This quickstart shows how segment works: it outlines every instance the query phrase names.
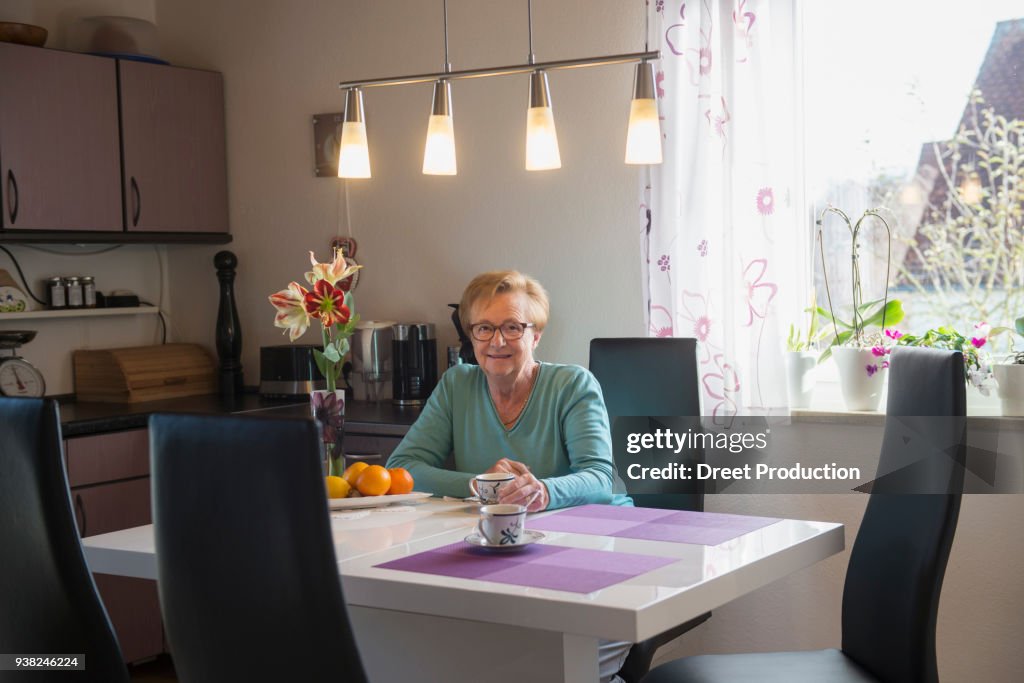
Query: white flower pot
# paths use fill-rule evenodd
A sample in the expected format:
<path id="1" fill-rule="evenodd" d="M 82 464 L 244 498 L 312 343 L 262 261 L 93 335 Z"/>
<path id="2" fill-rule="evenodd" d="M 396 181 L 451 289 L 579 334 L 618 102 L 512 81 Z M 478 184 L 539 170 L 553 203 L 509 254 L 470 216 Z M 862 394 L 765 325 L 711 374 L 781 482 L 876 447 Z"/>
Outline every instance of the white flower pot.
<path id="1" fill-rule="evenodd" d="M 803 409 L 810 408 L 816 383 L 817 353 L 808 351 L 789 351 L 785 356 L 789 403 L 790 408 Z"/>
<path id="2" fill-rule="evenodd" d="M 998 384 L 998 394 L 1001 401 L 1003 416 L 1024 416 L 1024 365 L 1016 364 L 995 364 L 992 366 L 995 379 Z"/>
<path id="3" fill-rule="evenodd" d="M 844 402 L 848 410 L 865 411 L 877 411 L 884 389 L 888 369 L 882 366 L 888 358 L 875 356 L 870 349 L 835 347 L 832 353 L 840 375 L 840 381 Z"/>

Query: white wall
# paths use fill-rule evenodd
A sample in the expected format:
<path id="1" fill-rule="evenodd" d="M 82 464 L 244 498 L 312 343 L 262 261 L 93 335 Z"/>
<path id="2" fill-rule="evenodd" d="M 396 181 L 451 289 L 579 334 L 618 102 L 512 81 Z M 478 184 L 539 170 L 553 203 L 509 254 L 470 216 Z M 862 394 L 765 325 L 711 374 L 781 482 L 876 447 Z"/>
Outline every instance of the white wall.
<path id="1" fill-rule="evenodd" d="M 460 172 L 454 179 L 421 175 L 423 137 L 431 99 L 430 84 L 367 90 L 365 102 L 374 178 L 349 183 L 351 229 L 359 244 L 357 259 L 366 266 L 355 297 L 363 318 L 436 322 L 440 350 L 456 340 L 446 303 L 457 302 L 468 279 L 484 269 L 517 268 L 536 276 L 552 293 L 552 319 L 537 355 L 549 361 L 586 363 L 589 338 L 602 335 L 636 335 L 644 333 L 640 291 L 638 199 L 641 171 L 622 163 L 632 75 L 629 64 L 550 74 L 564 169 L 529 174 L 523 168 L 527 79 L 507 77 L 452 84 Z M 225 74 L 227 108 L 230 209 L 235 251 L 240 263 L 236 287 L 245 342 L 243 354 L 247 383 L 257 381 L 258 346 L 287 342 L 273 326 L 267 295 L 302 277 L 311 248 L 325 261 L 331 236 L 347 233 L 343 181 L 314 177 L 311 115 L 343 110 L 340 80 L 429 72 L 442 67 L 443 43 L 440 2 L 260 2 L 179 0 L 159 3 L 157 15 L 166 56 L 174 63 L 216 69 Z M 539 60 L 642 50 L 642 3 L 578 2 L 535 2 L 534 45 Z M 449 43 L 454 68 L 522 63 L 527 53 L 525 2 L 450 2 Z M 216 302 L 209 280 L 213 248 L 170 248 L 178 329 L 188 338 L 212 339 Z M 193 312 L 186 322 L 181 312 L 185 301 Z M 316 344 L 315 329 L 302 340 Z"/>

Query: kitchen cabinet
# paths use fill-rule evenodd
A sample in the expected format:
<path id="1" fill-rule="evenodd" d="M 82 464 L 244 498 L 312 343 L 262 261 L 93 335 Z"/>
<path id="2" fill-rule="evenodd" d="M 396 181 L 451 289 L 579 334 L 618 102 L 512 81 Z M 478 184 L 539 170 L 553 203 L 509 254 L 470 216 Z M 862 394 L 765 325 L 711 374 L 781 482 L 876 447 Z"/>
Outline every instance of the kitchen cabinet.
<path id="1" fill-rule="evenodd" d="M 66 441 L 67 472 L 73 506 L 80 534 L 85 537 L 152 523 L 148 452 L 148 431 L 143 429 L 73 438 Z M 125 660 L 131 662 L 155 656 L 163 651 L 163 632 L 156 581 L 94 574 L 96 584 L 119 640 Z"/>
<path id="2" fill-rule="evenodd" d="M 112 60 L 0 42 L 0 195 L 3 207 L 0 223 L 5 229 L 82 231 L 121 229 L 120 161 L 116 74 Z"/>
<path id="3" fill-rule="evenodd" d="M 0 42 L 0 242 L 166 242 L 229 243 L 228 224 L 223 82 L 220 73 L 107 58 Z"/>
<path id="4" fill-rule="evenodd" d="M 346 424 L 343 447 L 344 452 L 349 461 L 362 460 L 370 464 L 384 465 L 393 450 L 401 443 L 401 437 L 381 436 L 365 433 L 353 432 L 351 427 Z"/>
<path id="5" fill-rule="evenodd" d="M 124 170 L 125 224 L 128 231 L 172 231 L 227 233 L 228 229 L 223 81 L 219 73 L 129 61 L 119 61 Z"/>

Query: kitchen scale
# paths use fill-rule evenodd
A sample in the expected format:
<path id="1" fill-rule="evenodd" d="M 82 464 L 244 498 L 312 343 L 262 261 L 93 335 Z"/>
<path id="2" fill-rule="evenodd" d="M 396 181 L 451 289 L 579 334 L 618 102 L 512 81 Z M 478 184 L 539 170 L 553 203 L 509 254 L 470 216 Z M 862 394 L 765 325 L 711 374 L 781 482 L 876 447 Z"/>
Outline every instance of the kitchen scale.
<path id="1" fill-rule="evenodd" d="M 36 335 L 36 331 L 0 331 L 0 391 L 4 396 L 15 397 L 42 397 L 45 393 L 45 381 L 40 371 L 32 365 L 17 355 L 16 350 L 21 346 L 33 340 Z"/>

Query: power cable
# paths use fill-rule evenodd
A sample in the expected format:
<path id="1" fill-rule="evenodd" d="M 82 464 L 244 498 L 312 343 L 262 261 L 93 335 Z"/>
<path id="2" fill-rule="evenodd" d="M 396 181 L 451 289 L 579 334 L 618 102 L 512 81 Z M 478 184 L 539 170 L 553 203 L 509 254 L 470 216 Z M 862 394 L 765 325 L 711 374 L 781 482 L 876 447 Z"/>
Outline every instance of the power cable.
<path id="1" fill-rule="evenodd" d="M 44 306 L 49 305 L 45 301 L 36 296 L 32 291 L 22 270 L 14 254 L 4 246 L 0 245 L 0 250 L 1 250 L 8 255 L 14 265 L 21 280 L 25 288 L 26 293 L 34 300 L 38 303 Z"/>

